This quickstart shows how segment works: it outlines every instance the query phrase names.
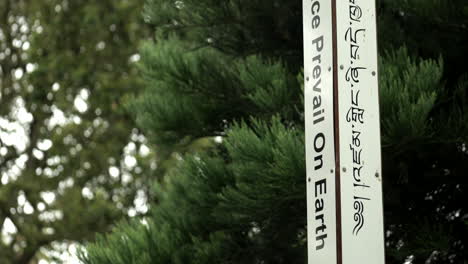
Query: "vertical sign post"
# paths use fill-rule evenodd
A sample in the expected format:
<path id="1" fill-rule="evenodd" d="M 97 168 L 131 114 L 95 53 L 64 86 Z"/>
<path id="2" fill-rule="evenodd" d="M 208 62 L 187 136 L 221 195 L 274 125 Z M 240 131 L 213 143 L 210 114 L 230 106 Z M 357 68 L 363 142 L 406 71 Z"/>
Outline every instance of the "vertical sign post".
<path id="1" fill-rule="evenodd" d="M 333 103 L 333 59 L 332 10 L 331 1 L 321 0 L 304 0 L 303 5 L 304 44 L 305 116 L 306 138 L 307 190 L 308 259 L 309 263 L 336 264 L 336 213 L 335 184 L 335 157 Z"/>
<path id="2" fill-rule="evenodd" d="M 340 129 L 339 134 L 340 148 L 339 152 L 341 171 L 341 212 L 342 218 L 343 264 L 366 263 L 380 264 L 384 262 L 384 248 L 381 161 L 378 91 L 376 22 L 375 7 L 375 0 L 337 0 L 336 19 L 337 37 L 338 91 L 339 110 L 338 115 Z M 362 252 L 366 252 L 364 260 Z"/>
<path id="3" fill-rule="evenodd" d="M 305 104 L 306 134 L 308 253 L 309 264 L 357 264 L 363 263 L 384 264 L 384 248 L 381 161 L 378 92 L 377 52 L 375 0 L 303 0 Z"/>

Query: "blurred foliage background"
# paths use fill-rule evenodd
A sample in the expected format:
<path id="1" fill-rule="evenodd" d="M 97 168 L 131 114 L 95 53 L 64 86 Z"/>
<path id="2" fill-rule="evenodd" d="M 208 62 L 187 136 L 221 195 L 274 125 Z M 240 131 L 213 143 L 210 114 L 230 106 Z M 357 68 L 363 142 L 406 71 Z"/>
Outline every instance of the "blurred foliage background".
<path id="1" fill-rule="evenodd" d="M 1 0 L 0 5 L 0 229 L 0 264 L 38 263 L 41 259 L 56 263 L 63 263 L 59 253 L 73 242 L 93 239 L 95 232 L 107 231 L 116 220 L 146 213 L 147 185 L 147 171 L 155 168 L 154 157 L 146 145 L 146 140 L 123 107 L 128 98 L 139 92 L 142 85 L 134 65 L 139 59 L 137 48 L 140 42 L 149 37 L 150 33 L 141 16 L 143 0 L 40 0 Z"/>

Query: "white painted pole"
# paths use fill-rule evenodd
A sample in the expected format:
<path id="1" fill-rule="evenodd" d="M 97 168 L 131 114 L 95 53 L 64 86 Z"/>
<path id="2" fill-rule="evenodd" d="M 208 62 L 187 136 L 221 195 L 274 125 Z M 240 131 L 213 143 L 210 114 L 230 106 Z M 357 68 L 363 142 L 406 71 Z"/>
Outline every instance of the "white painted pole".
<path id="1" fill-rule="evenodd" d="M 341 211 L 342 233 L 342 252 L 343 264 L 353 264 L 364 263 L 381 264 L 385 263 L 384 250 L 383 215 L 380 131 L 378 80 L 377 46 L 376 29 L 375 0 L 337 0 L 336 16 L 337 22 L 337 62 L 339 66 L 338 73 L 339 130 L 341 179 Z"/>
<path id="2" fill-rule="evenodd" d="M 363 263 L 380 264 L 385 263 L 384 252 L 382 190 L 378 93 L 377 51 L 375 5 L 375 0 L 303 0 L 304 55 L 306 151 L 307 174 L 308 264 L 359 264 Z"/>
<path id="3" fill-rule="evenodd" d="M 333 60 L 332 37 L 332 15 L 331 0 L 303 0 L 304 47 L 305 115 L 306 139 L 307 187 L 308 263 L 329 264 L 336 264 L 336 211 L 335 188 L 335 157 L 333 105 Z"/>

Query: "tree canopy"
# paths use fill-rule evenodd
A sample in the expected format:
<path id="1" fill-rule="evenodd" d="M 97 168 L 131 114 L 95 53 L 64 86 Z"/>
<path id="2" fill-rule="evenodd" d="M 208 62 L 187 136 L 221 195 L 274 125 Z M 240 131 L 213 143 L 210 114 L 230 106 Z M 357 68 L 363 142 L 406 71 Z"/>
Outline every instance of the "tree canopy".
<path id="1" fill-rule="evenodd" d="M 34 263 L 43 258 L 55 261 L 47 252 L 59 249 L 62 243 L 92 239 L 95 233 L 108 230 L 117 219 L 142 212 L 136 210 L 135 199 L 141 202 L 147 189 L 145 176 L 149 168 L 149 151 L 145 145 L 146 140 L 139 131 L 123 106 L 131 96 L 139 91 L 142 83 L 134 66 L 139 57 L 137 47 L 148 35 L 148 30 L 141 18 L 142 1 L 111 0 L 83 1 L 50 0 L 46 1 L 5 0 L 0 2 L 0 227 L 0 263 Z"/>
<path id="2" fill-rule="evenodd" d="M 215 137 L 222 142 L 205 150 L 180 156 L 175 169 L 169 171 L 154 187 L 154 205 L 144 222 L 139 219 L 122 224 L 111 233 L 88 245 L 81 257 L 85 264 L 172 263 L 306 263 L 306 236 L 304 130 L 303 121 L 301 0 L 286 2 L 257 0 L 239 1 L 186 0 L 182 1 L 148 0 L 145 9 L 145 19 L 156 28 L 156 38 L 142 48 L 141 70 L 145 78 L 146 89 L 130 106 L 138 124 L 153 144 L 182 145 L 200 138 Z M 380 93 L 387 263 L 465 263 L 468 258 L 466 251 L 468 234 L 465 173 L 467 169 L 467 68 L 463 62 L 468 50 L 467 27 L 468 17 L 466 1 L 392 1 L 382 0 L 378 2 L 380 59 Z"/>

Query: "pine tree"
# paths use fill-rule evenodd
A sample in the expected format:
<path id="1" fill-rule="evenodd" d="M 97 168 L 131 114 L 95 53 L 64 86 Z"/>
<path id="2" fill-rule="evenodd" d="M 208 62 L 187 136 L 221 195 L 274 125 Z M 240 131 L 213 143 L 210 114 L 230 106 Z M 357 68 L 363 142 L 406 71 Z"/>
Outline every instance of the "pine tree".
<path id="1" fill-rule="evenodd" d="M 143 46 L 141 69 L 147 84 L 146 91 L 130 105 L 139 124 L 156 147 L 181 155 L 174 169 L 166 170 L 165 178 L 154 185 L 154 205 L 150 217 L 120 224 L 113 232 L 88 245 L 81 257 L 84 264 L 174 263 L 306 263 L 306 220 L 303 100 L 301 1 L 231 1 L 189 0 L 181 1 L 147 0 L 145 19 L 157 28 L 156 40 Z M 466 54 L 467 37 L 455 31 L 446 34 L 460 45 L 458 50 L 441 50 L 447 36 L 437 35 L 455 23 L 456 29 L 466 33 L 465 24 L 467 17 L 465 2 L 457 1 L 446 4 L 435 1 L 383 1 L 379 2 L 380 54 L 380 92 L 387 257 L 387 263 L 401 263 L 408 259 L 412 263 L 466 263 L 467 225 L 466 183 L 463 178 L 468 165 L 466 144 L 468 128 L 466 66 L 453 71 L 453 65 L 462 65 L 463 59 L 456 54 Z M 186 147 L 198 139 L 221 138 L 222 142 L 199 151 L 187 151 Z M 437 30 L 425 32 L 419 26 L 437 25 Z M 431 45 L 420 45 L 427 35 L 431 36 Z"/>

